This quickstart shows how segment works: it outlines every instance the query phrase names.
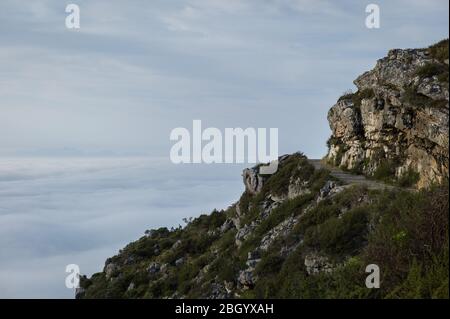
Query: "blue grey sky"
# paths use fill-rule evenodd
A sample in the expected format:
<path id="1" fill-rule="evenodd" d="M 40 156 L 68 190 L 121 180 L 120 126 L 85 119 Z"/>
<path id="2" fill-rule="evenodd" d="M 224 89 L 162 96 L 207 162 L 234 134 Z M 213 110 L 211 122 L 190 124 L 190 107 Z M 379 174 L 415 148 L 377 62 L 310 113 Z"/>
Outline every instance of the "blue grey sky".
<path id="1" fill-rule="evenodd" d="M 366 29 L 364 22 L 366 17 L 365 8 L 371 1 L 285 0 L 270 0 L 101 1 L 71 1 L 81 8 L 81 30 L 68 30 L 65 26 L 65 7 L 68 2 L 51 0 L 16 1 L 2 0 L 0 4 L 0 154 L 16 155 L 101 154 L 139 154 L 167 156 L 170 148 L 169 133 L 175 127 L 192 127 L 192 119 L 201 119 L 206 127 L 279 127 L 280 153 L 301 150 L 311 157 L 323 156 L 329 131 L 326 114 L 341 93 L 353 87 L 352 82 L 358 75 L 369 69 L 392 48 L 419 47 L 426 46 L 448 36 L 448 0 L 403 0 L 375 1 L 381 7 L 381 29 Z"/>
<path id="2" fill-rule="evenodd" d="M 358 75 L 368 70 L 392 48 L 423 47 L 448 37 L 448 0 L 398 0 L 372 1 L 381 7 L 381 29 L 367 29 L 365 8 L 371 1 L 351 0 L 248 0 L 120 1 L 0 0 L 0 297 L 45 298 L 72 298 L 75 292 L 64 287 L 65 265 L 75 263 L 88 275 L 101 270 L 105 259 L 113 255 L 127 243 L 138 238 L 146 229 L 163 226 L 178 226 L 182 218 L 210 212 L 214 208 L 224 208 L 236 201 L 243 190 L 240 172 L 245 165 L 173 165 L 168 159 L 172 143 L 169 139 L 170 130 L 177 127 L 190 128 L 194 119 L 200 119 L 205 127 L 278 128 L 280 154 L 302 151 L 312 158 L 322 157 L 326 153 L 325 142 L 330 134 L 326 113 L 344 91 L 354 88 L 352 82 Z M 68 30 L 65 26 L 65 6 L 70 3 L 79 4 L 81 11 L 81 30 Z"/>

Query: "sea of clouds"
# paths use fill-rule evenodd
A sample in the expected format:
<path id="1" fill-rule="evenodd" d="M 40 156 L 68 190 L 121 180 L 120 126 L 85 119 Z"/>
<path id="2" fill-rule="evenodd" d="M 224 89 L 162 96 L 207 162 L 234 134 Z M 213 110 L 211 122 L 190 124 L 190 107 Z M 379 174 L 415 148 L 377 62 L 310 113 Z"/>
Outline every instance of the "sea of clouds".
<path id="1" fill-rule="evenodd" d="M 106 258 L 111 256 L 129 242 L 138 239 L 146 229 L 164 226 L 171 227 L 183 224 L 182 218 L 211 212 L 215 208 L 225 208 L 238 198 L 244 187 L 240 175 L 242 167 L 237 165 L 175 165 L 162 158 L 41 158 L 0 158 L 0 298 L 73 298 L 74 291 L 65 287 L 65 268 L 67 264 L 78 264 L 82 273 L 89 275 L 102 269 Z"/>

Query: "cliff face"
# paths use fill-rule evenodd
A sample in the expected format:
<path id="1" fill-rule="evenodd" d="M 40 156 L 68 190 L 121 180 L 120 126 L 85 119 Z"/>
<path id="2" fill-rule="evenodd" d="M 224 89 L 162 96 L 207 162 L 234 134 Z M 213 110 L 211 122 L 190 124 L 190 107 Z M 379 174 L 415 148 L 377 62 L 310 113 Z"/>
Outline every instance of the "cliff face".
<path id="1" fill-rule="evenodd" d="M 374 69 L 363 74 L 354 81 L 358 89 L 356 93 L 345 94 L 329 111 L 328 118 L 332 132 L 329 142 L 329 151 L 326 158 L 333 164 L 347 169 L 361 172 L 371 176 L 391 174 L 399 179 L 408 174 L 418 173 L 417 184 L 418 188 L 425 187 L 448 178 L 449 127 L 448 54 L 448 40 L 439 43 L 427 49 L 391 50 L 385 58 L 379 60 Z"/>

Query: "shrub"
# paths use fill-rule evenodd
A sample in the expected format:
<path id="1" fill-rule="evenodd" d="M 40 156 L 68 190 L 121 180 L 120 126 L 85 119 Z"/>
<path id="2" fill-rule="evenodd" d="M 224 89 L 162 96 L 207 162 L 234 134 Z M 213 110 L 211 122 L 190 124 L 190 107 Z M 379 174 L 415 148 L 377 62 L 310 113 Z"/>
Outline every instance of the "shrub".
<path id="1" fill-rule="evenodd" d="M 221 281 L 233 281 L 235 280 L 240 267 L 240 263 L 236 258 L 229 256 L 221 256 L 214 261 L 214 262 L 210 264 L 210 267 L 208 271 L 208 278 L 213 279 L 216 277 Z"/>
<path id="2" fill-rule="evenodd" d="M 378 217 L 374 218 L 374 230 L 369 237 L 368 244 L 363 255 L 364 260 L 368 263 L 376 263 L 382 270 L 382 279 L 381 294 L 388 294 L 393 292 L 393 296 L 405 295 L 411 282 L 425 281 L 429 282 L 444 278 L 448 281 L 448 264 L 442 266 L 442 256 L 446 254 L 448 259 L 448 184 L 418 193 L 401 192 L 389 201 L 382 197 L 373 211 L 377 212 Z M 427 278 L 425 274 L 434 268 L 434 274 Z M 437 295 L 438 286 L 424 283 L 428 287 L 433 286 Z M 446 267 L 446 274 L 444 275 L 438 270 Z"/>
<path id="3" fill-rule="evenodd" d="M 397 181 L 397 185 L 403 187 L 411 187 L 415 185 L 419 180 L 420 175 L 419 174 L 419 173 L 411 169 L 410 169 L 400 177 Z"/>
<path id="4" fill-rule="evenodd" d="M 356 208 L 343 214 L 341 218 L 333 217 L 327 220 L 323 223 L 317 226 L 309 228 L 306 232 L 304 241 L 306 245 L 315 249 L 319 249 L 327 253 L 338 256 L 352 255 L 356 253 L 364 243 L 367 230 L 367 223 L 366 208 Z"/>
<path id="5" fill-rule="evenodd" d="M 251 195 L 249 192 L 245 191 L 242 195 L 239 200 L 239 208 L 240 210 L 242 215 L 244 215 L 247 213 L 249 209 L 249 205 L 252 199 Z"/>
<path id="6" fill-rule="evenodd" d="M 216 228 L 220 226 L 225 222 L 226 218 L 226 214 L 222 211 L 213 210 L 213 212 L 212 213 L 208 215 L 204 214 L 192 220 L 187 227 L 188 231 L 190 229 L 195 229 L 196 231 L 203 230 L 211 230 Z"/>
<path id="7" fill-rule="evenodd" d="M 366 89 L 358 90 L 357 92 L 353 93 L 350 91 L 344 93 L 344 95 L 340 97 L 338 101 L 345 100 L 351 100 L 353 103 L 354 107 L 355 107 L 359 108 L 363 99 L 370 99 L 375 97 L 375 93 L 373 89 L 369 88 L 364 88 Z"/>
<path id="8" fill-rule="evenodd" d="M 448 104 L 447 100 L 434 100 L 430 98 L 429 97 L 417 92 L 417 87 L 413 85 L 409 86 L 405 86 L 402 98 L 403 102 L 412 105 L 420 107 L 427 107 L 441 108 L 446 107 L 447 103 Z"/>
<path id="9" fill-rule="evenodd" d="M 386 82 L 381 84 L 383 85 L 383 86 L 388 89 L 391 90 L 397 91 L 398 89 L 398 88 L 394 83 Z"/>
<path id="10" fill-rule="evenodd" d="M 300 178 L 307 181 L 311 176 L 314 171 L 314 167 L 309 163 L 306 157 L 302 154 L 297 153 L 293 155 L 289 158 L 279 167 L 277 172 L 269 177 L 267 181 L 262 190 L 263 194 L 269 192 L 276 195 L 279 195 L 287 192 L 289 183 L 288 182 L 291 176 L 295 178 Z"/>
<path id="11" fill-rule="evenodd" d="M 322 202 L 315 208 L 307 212 L 306 214 L 302 215 L 300 221 L 294 229 L 295 233 L 299 234 L 304 235 L 307 229 L 314 226 L 322 223 L 332 217 L 338 216 L 340 212 L 338 205 L 334 205 L 328 200 Z"/>
<path id="12" fill-rule="evenodd" d="M 328 149 L 330 149 L 332 145 L 338 145 L 342 144 L 342 141 L 338 138 L 332 135 L 327 141 L 326 144 Z"/>
<path id="13" fill-rule="evenodd" d="M 330 171 L 322 168 L 323 169 L 315 170 L 314 172 L 310 179 L 310 188 L 312 193 L 317 193 L 325 184 L 328 180 L 333 180 L 339 184 L 340 183 L 337 179 L 330 175 Z"/>
<path id="14" fill-rule="evenodd" d="M 373 178 L 381 181 L 388 182 L 393 182 L 395 177 L 395 171 L 396 167 L 395 163 L 391 160 L 380 161 L 377 168 L 373 174 Z"/>
<path id="15" fill-rule="evenodd" d="M 413 86 L 408 86 L 404 87 L 403 100 L 404 102 L 409 104 L 414 105 L 421 107 L 428 106 L 431 101 L 431 99 L 424 95 L 417 92 L 417 87 L 412 85 Z"/>
<path id="16" fill-rule="evenodd" d="M 449 282 L 448 277 L 449 261 L 448 250 L 440 256 L 436 256 L 428 267 L 414 259 L 407 273 L 406 279 L 402 282 L 389 293 L 387 294 L 386 298 L 406 298 L 410 299 L 425 298 L 429 299 L 432 298 L 448 299 L 449 293 Z"/>
<path id="17" fill-rule="evenodd" d="M 283 258 L 277 254 L 271 254 L 269 255 L 264 257 L 261 261 L 257 266 L 255 271 L 257 275 L 261 277 L 264 276 L 269 276 L 278 273 L 280 270 L 284 261 L 284 258 Z"/>
<path id="18" fill-rule="evenodd" d="M 436 76 L 446 73 L 448 73 L 448 71 L 447 67 L 441 64 L 435 63 L 428 63 L 418 69 L 415 74 L 421 78 L 424 78 Z"/>
<path id="19" fill-rule="evenodd" d="M 449 42 L 448 38 L 443 40 L 429 47 L 429 51 L 431 56 L 441 62 L 443 62 L 448 59 L 449 59 Z"/>

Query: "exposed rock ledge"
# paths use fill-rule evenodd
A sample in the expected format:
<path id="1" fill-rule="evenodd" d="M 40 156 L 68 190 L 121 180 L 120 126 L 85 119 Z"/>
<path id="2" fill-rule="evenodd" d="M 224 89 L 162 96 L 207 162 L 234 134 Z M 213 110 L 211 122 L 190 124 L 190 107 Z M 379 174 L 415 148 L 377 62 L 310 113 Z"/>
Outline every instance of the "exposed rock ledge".
<path id="1" fill-rule="evenodd" d="M 358 77 L 354 82 L 358 89 L 357 93 L 347 93 L 329 110 L 328 119 L 332 132 L 332 136 L 329 141 L 328 161 L 346 169 L 359 171 L 368 175 L 373 175 L 382 163 L 390 167 L 397 178 L 413 171 L 419 174 L 417 185 L 420 189 L 448 178 L 449 127 L 448 58 L 436 57 L 432 48 L 426 49 L 391 50 L 385 58 L 379 60 L 374 69 Z M 448 46 L 448 41 L 444 41 L 435 46 Z"/>

